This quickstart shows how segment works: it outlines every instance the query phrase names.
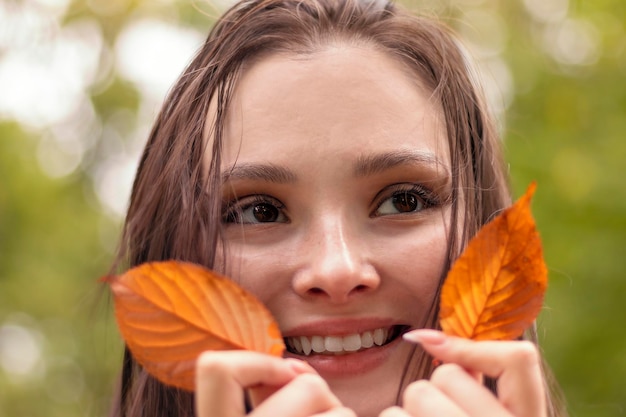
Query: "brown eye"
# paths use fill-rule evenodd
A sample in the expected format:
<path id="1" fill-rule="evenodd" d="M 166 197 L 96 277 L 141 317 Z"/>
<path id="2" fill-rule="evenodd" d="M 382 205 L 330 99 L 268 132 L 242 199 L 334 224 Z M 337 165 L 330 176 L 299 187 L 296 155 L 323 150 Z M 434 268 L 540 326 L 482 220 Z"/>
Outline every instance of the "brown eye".
<path id="1" fill-rule="evenodd" d="M 284 205 L 279 201 L 273 197 L 262 195 L 252 195 L 233 202 L 227 205 L 221 219 L 225 223 L 251 224 L 270 223 L 287 223 L 288 219 L 284 211 Z"/>
<path id="2" fill-rule="evenodd" d="M 403 192 L 397 194 L 392 197 L 392 203 L 396 210 L 401 213 L 413 212 L 420 208 L 421 203 L 419 199 L 414 195 L 407 192 Z"/>
<path id="3" fill-rule="evenodd" d="M 270 204 L 266 203 L 261 203 L 251 207 L 253 216 L 256 221 L 261 223 L 270 222 L 274 222 L 278 219 L 279 213 L 278 208 Z"/>
<path id="4" fill-rule="evenodd" d="M 408 191 L 401 191 L 395 193 L 381 203 L 376 212 L 377 215 L 386 215 L 401 214 L 419 212 L 425 208 L 425 204 L 421 198 L 413 193 Z"/>
<path id="5" fill-rule="evenodd" d="M 403 214 L 416 214 L 433 207 L 441 205 L 436 197 L 432 192 L 418 184 L 405 183 L 394 184 L 379 193 L 380 197 L 376 198 L 379 202 L 377 208 L 372 214 L 373 217 Z"/>

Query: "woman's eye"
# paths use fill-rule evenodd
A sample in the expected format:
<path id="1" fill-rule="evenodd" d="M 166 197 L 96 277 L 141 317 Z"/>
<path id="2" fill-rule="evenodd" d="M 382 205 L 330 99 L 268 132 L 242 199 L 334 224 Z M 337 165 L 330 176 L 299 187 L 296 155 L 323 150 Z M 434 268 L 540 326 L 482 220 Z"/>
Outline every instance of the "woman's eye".
<path id="1" fill-rule="evenodd" d="M 380 216 L 397 214 L 416 213 L 436 205 L 436 201 L 428 196 L 428 192 L 420 188 L 414 187 L 410 189 L 402 190 L 398 190 L 394 192 L 388 197 L 382 200 L 374 213 L 374 216 Z"/>
<path id="2" fill-rule="evenodd" d="M 287 218 L 283 212 L 282 204 L 277 202 L 263 201 L 246 202 L 244 198 L 242 201 L 237 204 L 231 205 L 223 216 L 223 222 L 228 223 L 251 224 L 283 222 L 287 222 Z"/>

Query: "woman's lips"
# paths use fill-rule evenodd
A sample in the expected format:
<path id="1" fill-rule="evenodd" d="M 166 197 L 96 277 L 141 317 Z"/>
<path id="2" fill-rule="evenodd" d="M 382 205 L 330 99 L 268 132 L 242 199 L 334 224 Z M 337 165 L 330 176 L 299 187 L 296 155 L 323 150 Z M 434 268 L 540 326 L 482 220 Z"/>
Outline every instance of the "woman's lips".
<path id="1" fill-rule="evenodd" d="M 306 336 L 291 336 L 285 337 L 287 348 L 286 356 L 298 358 L 307 362 L 324 377 L 348 377 L 366 372 L 383 364 L 400 341 L 400 335 L 409 329 L 409 325 L 391 325 L 378 327 L 362 330 L 357 333 L 330 334 L 326 335 L 310 333 Z"/>
<path id="2" fill-rule="evenodd" d="M 332 335 L 326 336 L 319 335 L 286 337 L 285 342 L 288 350 L 293 353 L 308 356 L 312 354 L 326 354 L 339 355 L 371 348 L 377 346 L 381 346 L 387 343 L 398 335 L 397 325 L 390 327 L 382 327 L 358 333 L 354 333 L 342 336 L 338 335 L 336 336 Z"/>

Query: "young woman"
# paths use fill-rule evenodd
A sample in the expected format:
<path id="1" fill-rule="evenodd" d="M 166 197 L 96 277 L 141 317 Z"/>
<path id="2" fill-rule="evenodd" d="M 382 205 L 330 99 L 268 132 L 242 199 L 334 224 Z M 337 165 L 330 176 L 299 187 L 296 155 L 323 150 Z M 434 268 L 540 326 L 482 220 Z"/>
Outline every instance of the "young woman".
<path id="1" fill-rule="evenodd" d="M 384 0 L 246 0 L 234 6 L 217 23 L 200 51 L 167 98 L 145 148 L 134 186 L 119 257 L 134 265 L 153 260 L 178 259 L 194 262 L 225 273 L 264 302 L 278 322 L 289 350 L 283 359 L 247 352 L 207 352 L 198 359 L 196 396 L 162 385 L 141 370 L 127 350 L 116 416 L 243 416 L 248 406 L 254 416 L 498 416 L 537 417 L 558 415 L 547 391 L 539 354 L 532 342 L 473 342 L 442 336 L 436 329 L 438 294 L 447 270 L 472 235 L 510 201 L 496 130 L 456 39 L 437 23 L 412 16 Z M 434 370 L 432 356 L 444 363 Z"/>

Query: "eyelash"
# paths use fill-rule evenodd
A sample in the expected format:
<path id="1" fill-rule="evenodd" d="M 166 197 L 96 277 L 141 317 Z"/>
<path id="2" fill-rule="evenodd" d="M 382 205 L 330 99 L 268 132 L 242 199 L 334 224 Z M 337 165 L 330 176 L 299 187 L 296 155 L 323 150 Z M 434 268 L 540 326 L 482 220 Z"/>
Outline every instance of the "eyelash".
<path id="1" fill-rule="evenodd" d="M 222 216 L 222 222 L 225 223 L 252 224 L 263 223 L 259 222 L 243 221 L 244 212 L 250 208 L 264 204 L 268 204 L 274 207 L 278 210 L 278 216 L 286 217 L 284 222 L 288 221 L 284 212 L 285 205 L 277 199 L 268 195 L 258 194 L 235 199 L 223 205 Z"/>
<path id="2" fill-rule="evenodd" d="M 370 216 L 371 217 L 377 217 L 381 215 L 377 213 L 383 205 L 385 203 L 390 199 L 400 195 L 414 195 L 422 206 L 420 210 L 403 213 L 401 212 L 396 214 L 410 214 L 417 213 L 430 208 L 436 207 L 441 205 L 440 200 L 435 193 L 419 184 L 411 183 L 401 183 L 399 184 L 394 184 L 381 191 L 376 197 L 374 201 L 377 201 L 375 208 Z"/>
<path id="3" fill-rule="evenodd" d="M 398 196 L 405 195 L 414 196 L 421 207 L 417 210 L 394 213 L 393 214 L 405 215 L 418 213 L 424 210 L 441 205 L 439 198 L 430 190 L 418 184 L 408 183 L 401 183 L 392 185 L 387 187 L 378 194 L 374 200 L 377 201 L 375 208 L 369 217 L 378 217 L 392 214 L 382 214 L 378 213 L 382 206 L 391 199 Z M 246 210 L 262 204 L 267 204 L 276 209 L 278 218 L 284 217 L 279 222 L 285 223 L 289 221 L 284 212 L 285 205 L 275 198 L 268 195 L 258 194 L 235 199 L 225 204 L 223 209 L 222 220 L 223 223 L 256 224 L 264 223 L 261 221 L 245 221 Z M 277 222 L 272 220 L 270 223 Z"/>

